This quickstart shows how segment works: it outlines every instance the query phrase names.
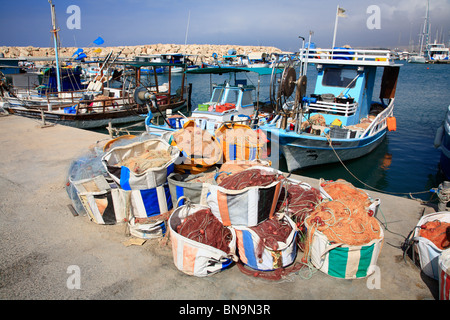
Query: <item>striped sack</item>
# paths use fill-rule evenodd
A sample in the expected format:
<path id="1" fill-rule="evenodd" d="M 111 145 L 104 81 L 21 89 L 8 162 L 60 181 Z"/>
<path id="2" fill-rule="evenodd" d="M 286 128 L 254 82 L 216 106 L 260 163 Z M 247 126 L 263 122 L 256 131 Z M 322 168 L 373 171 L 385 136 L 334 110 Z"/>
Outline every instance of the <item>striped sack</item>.
<path id="1" fill-rule="evenodd" d="M 206 197 L 209 190 L 209 186 L 211 183 L 193 182 L 188 182 L 206 175 L 203 173 L 195 175 L 185 174 L 173 173 L 168 176 L 168 182 L 173 206 L 175 207 L 177 203 L 180 198 L 185 197 L 189 199 L 193 203 L 199 204 L 206 205 Z M 211 179 L 212 185 L 215 184 L 215 180 Z M 216 173 L 217 171 L 216 169 L 210 173 Z M 184 198 L 180 204 L 183 205 L 184 203 Z"/>
<path id="2" fill-rule="evenodd" d="M 229 267 L 238 258 L 235 254 L 236 246 L 236 236 L 234 230 L 230 228 L 233 238 L 229 245 L 230 254 L 218 249 L 187 238 L 182 236 L 175 231 L 178 225 L 180 225 L 186 218 L 199 210 L 204 209 L 209 207 L 200 205 L 188 203 L 175 209 L 170 217 L 168 222 L 170 233 L 174 263 L 177 268 L 184 273 L 199 277 L 209 276 L 219 272 Z"/>
<path id="3" fill-rule="evenodd" d="M 439 279 L 439 299 L 442 300 L 450 300 L 449 293 L 450 295 L 450 247 L 449 249 L 445 249 L 439 257 L 439 272 L 440 270 Z"/>
<path id="4" fill-rule="evenodd" d="M 323 233 L 317 230 L 314 232 L 310 246 L 311 261 L 314 266 L 321 271 L 333 277 L 347 279 L 355 279 L 368 277 L 376 271 L 376 264 L 383 245 L 384 235 L 383 230 L 381 227 L 381 238 L 373 240 L 365 245 L 359 246 L 351 246 L 340 243 L 336 244 L 331 244 Z M 310 226 L 306 225 L 307 229 L 310 230 Z"/>
<path id="5" fill-rule="evenodd" d="M 226 226 L 234 225 L 252 227 L 265 220 L 274 216 L 275 211 L 282 187 L 282 181 L 276 181 L 267 186 L 254 186 L 245 188 L 241 190 L 229 190 L 217 185 L 210 185 L 207 197 L 207 203 L 214 215 Z M 270 172 L 277 171 L 271 168 L 255 166 L 246 170 L 258 168 Z"/>
<path id="6" fill-rule="evenodd" d="M 124 222 L 126 217 L 124 201 L 119 189 L 110 187 L 104 176 L 97 176 L 91 179 L 87 179 L 76 181 L 71 181 L 72 186 L 73 185 L 77 192 L 78 197 L 91 221 L 92 221 L 98 224 L 112 225 Z"/>
<path id="7" fill-rule="evenodd" d="M 166 183 L 168 175 L 174 171 L 174 166 L 179 157 L 180 152 L 178 148 L 171 146 L 165 141 L 161 139 L 151 139 L 143 142 L 138 142 L 123 146 L 116 147 L 107 152 L 102 158 L 102 163 L 113 180 L 124 190 L 131 190 L 136 189 L 140 190 L 153 189 Z M 143 173 L 136 173 L 125 166 L 120 166 L 119 163 L 128 159 L 142 155 L 147 150 L 167 150 L 170 154 L 170 160 L 160 166 L 148 168 Z"/>
<path id="8" fill-rule="evenodd" d="M 130 213 L 131 217 L 144 218 L 155 216 L 167 212 L 173 208 L 169 186 L 167 182 L 164 184 L 151 189 L 141 190 L 126 190 L 120 189 L 120 191 L 126 199 L 126 203 L 130 209 Z"/>
<path id="9" fill-rule="evenodd" d="M 426 238 L 419 236 L 420 228 L 423 224 L 431 221 L 438 220 L 442 222 L 450 222 L 450 212 L 438 212 L 425 215 L 420 219 L 414 231 L 414 238 L 413 236 L 415 250 L 418 254 L 421 270 L 428 276 L 436 280 L 439 280 L 438 261 L 439 257 L 443 250 L 437 247 L 433 242 Z"/>
<path id="10" fill-rule="evenodd" d="M 259 236 L 251 229 L 246 227 L 234 226 L 236 232 L 238 257 L 243 263 L 253 269 L 261 271 L 272 271 L 276 269 L 286 267 L 292 264 L 295 260 L 297 255 L 296 234 L 296 227 L 293 221 L 288 216 L 284 216 L 283 219 L 289 222 L 292 228 L 292 231 L 287 239 L 286 243 L 278 242 L 278 250 L 273 250 L 265 246 L 261 258 L 257 256 L 256 248 L 261 240 Z"/>

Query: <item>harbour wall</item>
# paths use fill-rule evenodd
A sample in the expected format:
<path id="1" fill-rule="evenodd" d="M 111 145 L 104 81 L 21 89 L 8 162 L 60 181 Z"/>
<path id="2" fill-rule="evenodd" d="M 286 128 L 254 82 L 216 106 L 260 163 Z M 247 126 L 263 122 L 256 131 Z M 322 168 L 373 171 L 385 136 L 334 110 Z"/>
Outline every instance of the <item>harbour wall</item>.
<path id="1" fill-rule="evenodd" d="M 283 51 L 279 48 L 267 46 L 249 46 L 227 45 L 209 45 L 205 44 L 201 45 L 195 44 L 186 45 L 172 44 L 148 44 L 146 45 L 126 46 L 104 47 L 93 47 L 83 48 L 84 52 L 88 58 L 92 58 L 105 56 L 110 52 L 119 53 L 121 50 L 121 57 L 129 59 L 141 55 L 145 55 L 167 53 L 180 53 L 194 55 L 198 56 L 198 63 L 203 62 L 207 63 L 213 60 L 212 56 L 214 52 L 220 57 L 228 54 L 229 49 L 235 49 L 237 54 L 247 54 L 251 52 L 280 53 Z M 2 53 L 5 58 L 25 58 L 51 57 L 55 55 L 55 50 L 51 47 L 38 47 L 28 46 L 24 47 L 12 46 L 0 46 L 0 57 Z M 78 48 L 76 47 L 61 47 L 59 53 L 62 58 L 70 58 Z M 98 49 L 102 49 L 100 53 L 93 52 Z"/>

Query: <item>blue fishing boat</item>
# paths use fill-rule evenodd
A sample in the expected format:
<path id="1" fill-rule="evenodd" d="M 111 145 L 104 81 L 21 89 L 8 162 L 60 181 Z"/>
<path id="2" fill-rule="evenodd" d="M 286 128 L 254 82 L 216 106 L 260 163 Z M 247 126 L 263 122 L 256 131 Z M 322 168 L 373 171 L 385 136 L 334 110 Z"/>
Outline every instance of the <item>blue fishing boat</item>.
<path id="1" fill-rule="evenodd" d="M 380 50 L 356 50 L 349 48 L 319 49 L 301 49 L 299 54 L 300 72 L 298 80 L 293 65 L 286 65 L 281 76 L 272 76 L 272 98 L 276 103 L 276 115 L 271 122 L 260 127 L 274 146 L 278 146 L 280 154 L 284 156 L 288 171 L 353 159 L 366 155 L 376 148 L 384 139 L 388 130 L 395 130 L 394 105 L 396 87 L 400 66 L 395 63 L 390 51 Z M 314 64 L 317 70 L 317 78 L 313 93 L 306 95 L 307 84 L 306 71 L 308 64 Z M 384 70 L 379 91 L 379 101 L 375 101 L 376 70 L 380 68 Z"/>

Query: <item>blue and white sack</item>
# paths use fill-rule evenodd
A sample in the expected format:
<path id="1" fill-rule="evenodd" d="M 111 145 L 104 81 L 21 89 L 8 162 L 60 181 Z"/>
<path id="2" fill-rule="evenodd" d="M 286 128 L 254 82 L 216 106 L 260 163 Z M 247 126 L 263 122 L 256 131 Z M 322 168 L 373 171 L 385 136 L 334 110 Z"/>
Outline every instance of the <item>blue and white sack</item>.
<path id="1" fill-rule="evenodd" d="M 258 234 L 251 228 L 240 226 L 232 226 L 236 231 L 238 255 L 240 261 L 251 268 L 260 271 L 272 271 L 281 268 L 287 267 L 293 264 L 297 255 L 297 250 L 296 239 L 297 229 L 293 221 L 286 215 L 281 220 L 284 222 L 289 224 L 292 229 L 285 242 L 278 242 L 277 250 L 264 246 L 261 257 L 258 256 L 257 248 L 262 240 Z"/>
<path id="2" fill-rule="evenodd" d="M 107 152 L 102 158 L 102 162 L 106 170 L 114 181 L 124 190 L 142 190 L 153 189 L 166 183 L 168 175 L 174 171 L 175 162 L 179 159 L 180 153 L 179 148 L 169 145 L 167 141 L 160 139 L 152 139 L 141 142 L 138 142 L 123 146 L 116 147 Z M 149 160 L 148 167 L 144 168 L 137 173 L 128 167 L 121 164 L 133 158 L 143 156 L 148 151 L 165 153 L 169 152 L 169 158 L 165 157 L 160 159 L 153 159 Z"/>

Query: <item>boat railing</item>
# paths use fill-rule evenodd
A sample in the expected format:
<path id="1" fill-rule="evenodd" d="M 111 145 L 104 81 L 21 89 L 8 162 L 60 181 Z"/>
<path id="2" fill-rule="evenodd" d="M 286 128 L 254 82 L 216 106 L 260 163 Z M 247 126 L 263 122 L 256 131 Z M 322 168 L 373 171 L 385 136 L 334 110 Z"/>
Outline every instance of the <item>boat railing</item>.
<path id="1" fill-rule="evenodd" d="M 383 130 L 387 127 L 387 118 L 393 115 L 394 101 L 394 99 L 392 99 L 387 107 L 381 112 L 380 112 L 377 116 L 366 129 L 362 134 L 361 137 L 371 136 Z"/>
<path id="2" fill-rule="evenodd" d="M 373 65 L 389 65 L 393 63 L 394 57 L 390 50 L 365 50 L 346 48 L 337 48 L 333 49 L 301 49 L 299 53 L 299 60 L 310 63 L 325 63 L 329 64 L 331 63 L 335 64 L 338 62 L 341 64 Z"/>
<path id="3" fill-rule="evenodd" d="M 356 113 L 358 106 L 357 102 L 352 103 L 346 102 L 348 103 L 339 103 L 323 101 L 317 101 L 317 102 L 309 104 L 309 111 L 313 112 L 334 114 L 346 116 L 350 116 Z"/>

